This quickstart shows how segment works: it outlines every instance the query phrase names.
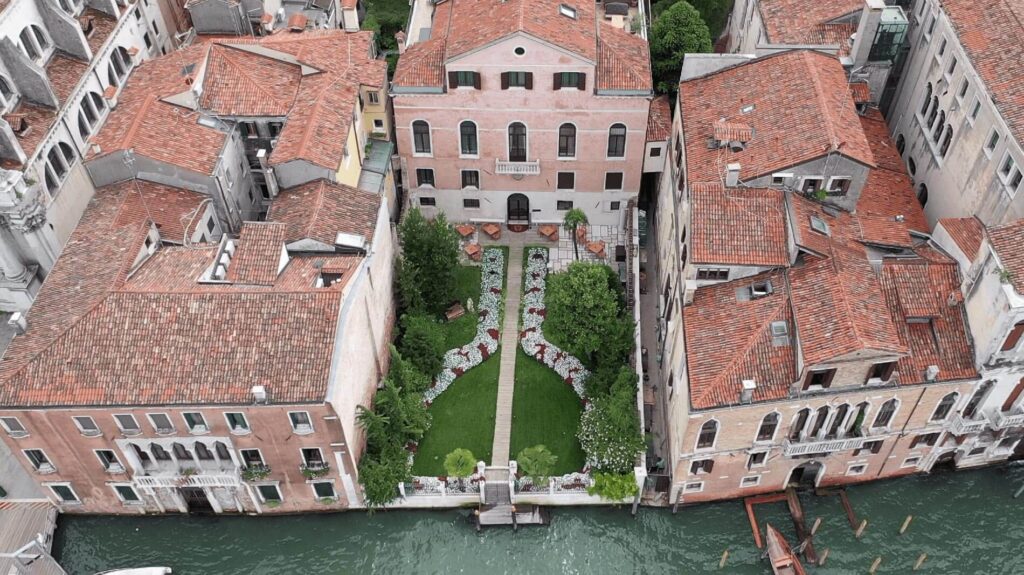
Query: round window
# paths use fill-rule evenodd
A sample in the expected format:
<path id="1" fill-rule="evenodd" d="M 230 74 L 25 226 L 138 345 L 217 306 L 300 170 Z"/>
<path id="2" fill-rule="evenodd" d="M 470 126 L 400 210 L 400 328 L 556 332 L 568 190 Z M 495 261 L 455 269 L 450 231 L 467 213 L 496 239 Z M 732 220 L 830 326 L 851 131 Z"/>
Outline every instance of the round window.
<path id="1" fill-rule="evenodd" d="M 514 49 L 514 53 L 518 56 L 523 56 L 525 53 L 525 48 L 523 47 L 517 47 Z"/>

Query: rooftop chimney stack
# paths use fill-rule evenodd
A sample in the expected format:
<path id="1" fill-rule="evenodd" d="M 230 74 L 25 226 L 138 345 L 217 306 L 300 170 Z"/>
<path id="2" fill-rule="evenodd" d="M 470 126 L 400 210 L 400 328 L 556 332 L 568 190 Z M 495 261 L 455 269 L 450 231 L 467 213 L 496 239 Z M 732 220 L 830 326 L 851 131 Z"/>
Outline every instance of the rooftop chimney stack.
<path id="1" fill-rule="evenodd" d="M 742 380 L 742 388 L 741 395 L 740 399 L 741 403 L 751 403 L 753 398 L 753 394 L 757 387 L 755 380 Z"/>
<path id="2" fill-rule="evenodd" d="M 399 30 L 399 31 L 395 33 L 395 38 L 397 43 L 399 56 L 405 53 L 406 48 L 405 43 L 406 39 L 406 35 L 403 30 Z"/>
<path id="3" fill-rule="evenodd" d="M 725 183 L 726 187 L 737 187 L 739 183 L 739 177 L 741 166 L 739 163 L 728 163 L 726 170 L 727 170 Z"/>

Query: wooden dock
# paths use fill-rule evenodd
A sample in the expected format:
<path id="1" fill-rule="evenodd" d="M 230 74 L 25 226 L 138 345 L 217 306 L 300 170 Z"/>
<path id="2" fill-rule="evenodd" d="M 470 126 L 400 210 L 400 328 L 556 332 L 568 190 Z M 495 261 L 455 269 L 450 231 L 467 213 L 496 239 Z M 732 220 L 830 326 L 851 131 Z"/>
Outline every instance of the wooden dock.
<path id="1" fill-rule="evenodd" d="M 548 525 L 550 521 L 549 512 L 538 505 L 520 505 L 516 506 L 505 504 L 501 505 L 481 506 L 476 515 L 478 529 L 490 526 L 510 526 L 516 529 L 520 526 L 531 525 Z"/>
<path id="2" fill-rule="evenodd" d="M 760 549 L 765 548 L 765 542 L 760 529 L 754 508 L 754 505 L 785 502 L 791 515 L 797 536 L 797 546 L 803 545 L 803 551 L 804 557 L 808 562 L 817 563 L 817 555 L 813 545 L 813 537 L 807 528 L 803 509 L 795 489 L 789 487 L 785 492 L 760 495 L 745 498 L 744 503 L 756 545 Z"/>

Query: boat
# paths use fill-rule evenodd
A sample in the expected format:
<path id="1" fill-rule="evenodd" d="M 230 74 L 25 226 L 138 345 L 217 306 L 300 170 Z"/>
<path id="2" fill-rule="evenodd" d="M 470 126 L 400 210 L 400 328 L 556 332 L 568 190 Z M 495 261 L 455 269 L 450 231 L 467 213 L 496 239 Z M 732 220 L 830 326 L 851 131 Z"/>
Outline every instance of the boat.
<path id="1" fill-rule="evenodd" d="M 771 563 L 774 575 L 807 575 L 797 555 L 793 552 L 785 538 L 771 524 L 767 524 L 766 528 L 767 554 Z"/>
<path id="2" fill-rule="evenodd" d="M 109 571 L 104 571 L 100 573 L 96 573 L 96 575 L 168 575 L 172 572 L 170 567 L 140 567 L 133 569 L 116 569 Z"/>

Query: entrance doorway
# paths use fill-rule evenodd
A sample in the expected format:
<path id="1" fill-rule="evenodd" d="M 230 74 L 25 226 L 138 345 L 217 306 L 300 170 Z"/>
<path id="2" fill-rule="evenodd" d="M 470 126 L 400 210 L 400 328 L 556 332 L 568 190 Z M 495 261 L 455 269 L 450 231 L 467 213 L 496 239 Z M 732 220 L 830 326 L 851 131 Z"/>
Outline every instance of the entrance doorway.
<path id="1" fill-rule="evenodd" d="M 179 491 L 185 502 L 189 513 L 214 513 L 212 505 L 209 500 L 204 489 L 197 487 L 180 487 Z"/>
<path id="2" fill-rule="evenodd" d="M 523 194 L 516 193 L 509 196 L 507 202 L 507 223 L 510 225 L 530 225 L 530 211 L 528 198 Z"/>
<path id="3" fill-rule="evenodd" d="M 815 461 L 811 461 L 802 464 L 792 470 L 787 485 L 799 488 L 814 488 L 823 470 L 822 464 Z"/>

